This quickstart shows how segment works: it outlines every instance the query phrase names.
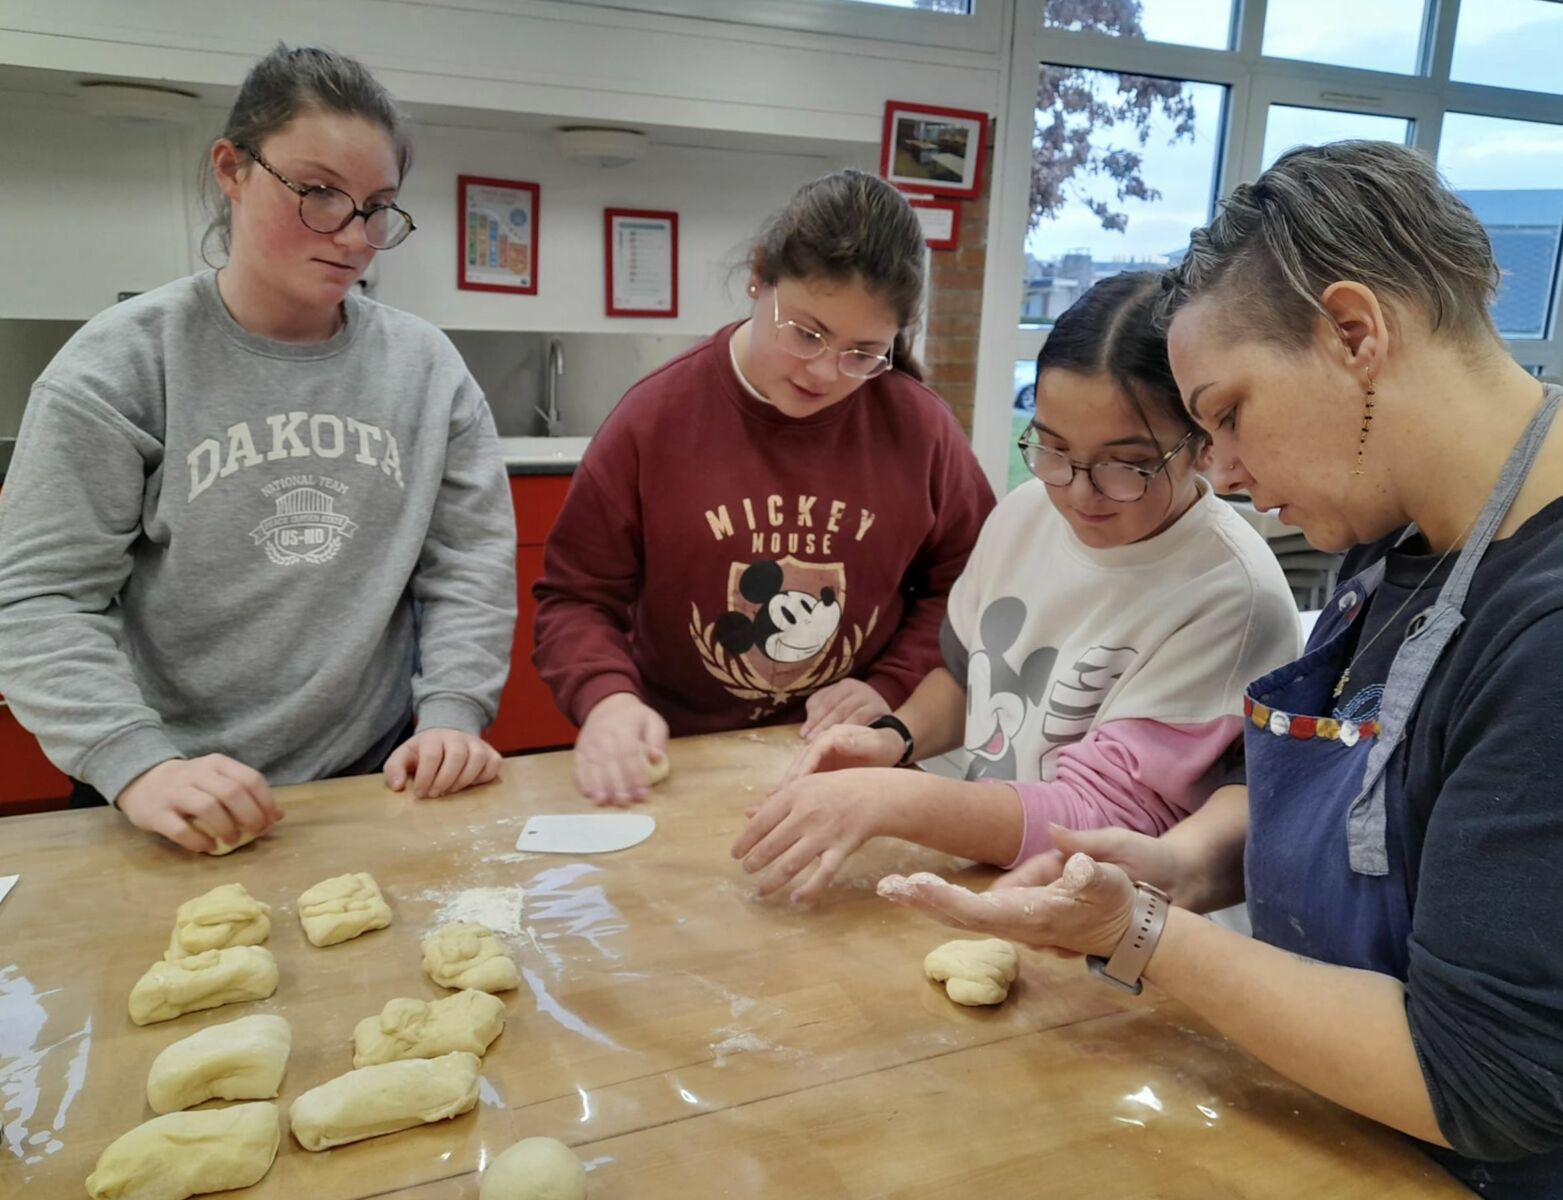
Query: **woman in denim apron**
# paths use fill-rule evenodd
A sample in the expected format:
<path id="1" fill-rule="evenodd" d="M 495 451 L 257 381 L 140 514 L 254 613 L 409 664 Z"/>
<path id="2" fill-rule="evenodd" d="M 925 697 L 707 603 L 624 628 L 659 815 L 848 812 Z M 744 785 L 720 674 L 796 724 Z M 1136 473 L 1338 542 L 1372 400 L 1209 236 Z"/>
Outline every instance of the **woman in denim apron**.
<path id="1" fill-rule="evenodd" d="M 1223 787 L 1199 812 L 1157 840 L 1119 830 L 1057 835 L 1054 850 L 1017 869 L 987 898 L 938 883 L 894 884 L 885 893 L 956 925 L 1091 956 L 1096 973 L 1137 988 L 1141 977 L 1193 1009 L 1276 1070 L 1340 1104 L 1403 1132 L 1474 1192 L 1507 1200 L 1563 1198 L 1563 940 L 1554 899 L 1563 889 L 1563 425 L 1563 388 L 1541 384 L 1509 358 L 1488 313 L 1498 278 L 1486 232 L 1419 153 L 1390 143 L 1351 142 L 1291 151 L 1253 184 L 1238 187 L 1168 281 L 1169 353 L 1187 406 L 1213 440 L 1217 489 L 1245 493 L 1324 550 L 1351 552 L 1302 658 L 1251 684 L 1245 700 L 1246 786 Z M 1256 936 L 1250 940 L 1195 916 L 1246 896 Z"/>

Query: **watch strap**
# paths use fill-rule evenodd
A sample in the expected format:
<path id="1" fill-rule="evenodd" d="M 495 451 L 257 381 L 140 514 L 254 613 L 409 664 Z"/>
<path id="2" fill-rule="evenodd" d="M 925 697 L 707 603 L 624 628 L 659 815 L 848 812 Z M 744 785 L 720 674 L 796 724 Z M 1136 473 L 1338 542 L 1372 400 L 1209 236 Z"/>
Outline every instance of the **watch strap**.
<path id="1" fill-rule="evenodd" d="M 1164 929 L 1171 903 L 1166 893 L 1147 883 L 1137 882 L 1130 924 L 1110 958 L 1092 955 L 1086 958 L 1091 973 L 1104 981 L 1137 995 L 1143 990 L 1141 977 L 1155 950 Z"/>
<path id="2" fill-rule="evenodd" d="M 895 766 L 905 766 L 911 761 L 915 751 L 915 743 L 912 735 L 905 723 L 892 714 L 884 714 L 868 724 L 869 729 L 890 729 L 899 734 L 904 744 L 903 753 Z"/>

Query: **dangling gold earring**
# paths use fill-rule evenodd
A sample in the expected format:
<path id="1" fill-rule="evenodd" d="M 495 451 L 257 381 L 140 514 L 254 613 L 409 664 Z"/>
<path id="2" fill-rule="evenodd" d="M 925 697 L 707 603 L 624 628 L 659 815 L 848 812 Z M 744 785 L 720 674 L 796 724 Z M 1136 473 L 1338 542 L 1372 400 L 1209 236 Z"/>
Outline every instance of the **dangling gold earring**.
<path id="1" fill-rule="evenodd" d="M 1365 446 L 1369 434 L 1374 412 L 1374 398 L 1376 394 L 1376 388 L 1370 375 L 1367 381 L 1364 408 L 1357 451 L 1356 464 L 1353 474 L 1360 477 L 1364 474 L 1363 465 Z"/>

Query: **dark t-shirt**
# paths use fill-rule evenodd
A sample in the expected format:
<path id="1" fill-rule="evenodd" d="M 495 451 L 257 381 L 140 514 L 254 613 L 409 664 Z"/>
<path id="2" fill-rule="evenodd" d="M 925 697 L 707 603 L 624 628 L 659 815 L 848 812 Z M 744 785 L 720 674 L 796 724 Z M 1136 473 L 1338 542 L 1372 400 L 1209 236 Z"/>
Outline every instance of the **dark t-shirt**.
<path id="1" fill-rule="evenodd" d="M 1484 1194 L 1509 1197 L 1563 1197 L 1563 936 L 1558 899 L 1563 895 L 1563 550 L 1562 498 L 1532 517 L 1512 537 L 1493 543 L 1476 570 L 1464 608 L 1466 620 L 1436 666 L 1388 770 L 1391 805 L 1404 812 L 1408 891 L 1413 914 L 1406 985 L 1409 1022 L 1441 1130 L 1460 1153 L 1433 1152 L 1449 1168 Z M 1386 576 L 1358 623 L 1355 645 L 1363 647 L 1334 715 L 1362 721 L 1376 715 L 1391 663 L 1404 637 L 1419 626 L 1454 564 L 1456 554 L 1439 563 L 1418 535 L 1398 545 L 1399 534 L 1348 555 L 1340 577 L 1345 580 L 1386 557 Z"/>

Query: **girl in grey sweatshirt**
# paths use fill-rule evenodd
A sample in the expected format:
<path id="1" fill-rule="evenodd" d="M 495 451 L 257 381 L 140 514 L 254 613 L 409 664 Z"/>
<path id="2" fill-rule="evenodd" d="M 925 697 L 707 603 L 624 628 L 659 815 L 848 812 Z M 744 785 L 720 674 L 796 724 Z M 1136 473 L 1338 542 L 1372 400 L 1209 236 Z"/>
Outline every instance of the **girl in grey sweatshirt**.
<path id="1" fill-rule="evenodd" d="M 364 298 L 354 286 L 377 250 L 397 245 L 414 227 L 395 202 L 408 154 L 392 101 L 359 64 L 328 52 L 279 47 L 252 70 L 211 153 L 228 264 L 123 302 L 85 324 L 35 383 L 0 503 L 0 691 L 55 764 L 143 826 L 195 851 L 262 831 L 281 816 L 268 786 L 384 768 L 390 786 L 438 796 L 495 776 L 499 756 L 483 740 L 507 673 L 515 615 L 513 518 L 494 425 L 484 398 L 449 341 L 428 322 Z"/>

